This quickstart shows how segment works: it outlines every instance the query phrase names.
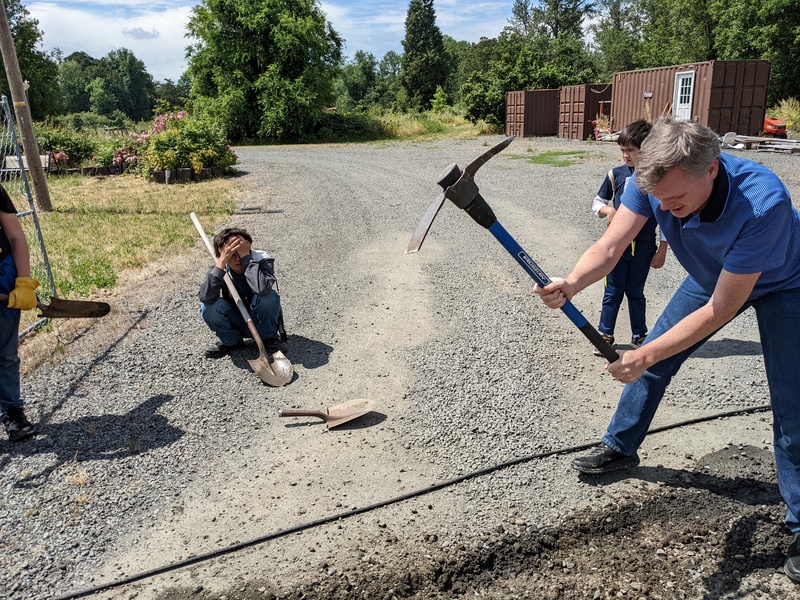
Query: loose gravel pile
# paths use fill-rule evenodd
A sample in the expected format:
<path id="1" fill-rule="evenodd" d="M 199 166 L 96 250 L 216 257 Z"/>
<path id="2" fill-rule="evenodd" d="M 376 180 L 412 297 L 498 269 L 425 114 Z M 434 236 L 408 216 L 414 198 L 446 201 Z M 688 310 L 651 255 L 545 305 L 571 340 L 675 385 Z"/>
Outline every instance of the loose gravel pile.
<path id="1" fill-rule="evenodd" d="M 247 227 L 260 247 L 274 255 L 298 380 L 283 389 L 266 388 L 246 365 L 254 346 L 218 360 L 204 359 L 201 349 L 213 339 L 199 318 L 195 291 L 208 264 L 205 247 L 153 266 L 111 296 L 112 316 L 91 323 L 22 383 L 29 414 L 42 431 L 35 439 L 15 445 L 0 441 L 0 597 L 47 598 L 81 590 L 308 521 L 380 501 L 517 458 L 595 442 L 602 433 L 620 393 L 587 342 L 560 311 L 548 311 L 531 295 L 532 282 L 493 237 L 450 204 L 442 209 L 419 255 L 402 254 L 414 228 L 438 192 L 434 183 L 443 167 L 454 161 L 463 166 L 503 138 L 412 143 L 240 148 L 242 194 L 230 224 Z M 419 515 L 415 506 L 363 517 L 359 523 L 378 523 L 378 533 L 326 532 L 322 543 L 307 532 L 283 562 L 333 569 L 322 557 L 327 544 L 360 561 L 371 554 L 368 541 L 390 529 L 396 544 L 413 546 L 422 535 L 442 552 L 497 532 L 529 532 L 556 525 L 579 510 L 609 506 L 632 493 L 630 482 L 616 481 L 605 491 L 576 482 L 566 454 L 532 461 L 464 482 L 449 492 L 419 500 L 436 517 Z M 616 145 L 552 139 L 519 139 L 479 170 L 476 180 L 503 225 L 550 276 L 564 275 L 604 227 L 588 209 L 606 171 L 620 160 Z M 687 366 L 669 390 L 656 425 L 768 404 L 755 320 L 750 311 L 719 333 Z M 731 419 L 691 433 L 662 434 L 646 441 L 641 457 L 679 468 L 698 454 L 745 443 L 770 450 L 769 417 L 752 416 L 744 423 Z M 318 423 L 289 422 L 276 417 L 278 407 L 323 408 L 359 396 L 377 400 L 376 414 L 351 427 L 328 432 Z M 651 272 L 647 293 L 651 323 L 684 275 L 671 254 L 664 269 Z M 778 171 L 799 201 L 797 156 L 750 151 L 745 154 Z M 576 298 L 575 304 L 593 323 L 597 320 L 602 292 L 596 285 Z M 575 153 L 573 165 L 560 168 L 527 160 L 544 151 Z M 616 338 L 624 342 L 629 335 L 626 309 L 621 311 Z M 281 563 L 266 547 L 261 556 L 269 563 Z"/>

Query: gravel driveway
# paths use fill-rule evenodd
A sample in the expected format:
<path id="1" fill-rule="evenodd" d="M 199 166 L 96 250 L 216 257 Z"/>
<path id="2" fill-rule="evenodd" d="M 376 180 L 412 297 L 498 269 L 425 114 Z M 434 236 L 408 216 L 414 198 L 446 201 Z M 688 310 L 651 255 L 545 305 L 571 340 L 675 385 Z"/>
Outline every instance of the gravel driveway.
<path id="1" fill-rule="evenodd" d="M 195 292 L 210 259 L 200 241 L 188 256 L 170 257 L 131 277 L 109 298 L 113 315 L 85 326 L 22 383 L 31 414 L 43 431 L 35 440 L 15 445 L 0 441 L 0 598 L 51 598 L 103 587 L 98 597 L 119 598 L 609 598 L 789 598 L 800 593 L 779 572 L 787 543 L 773 465 L 768 398 L 754 316 L 748 311 L 723 330 L 689 361 L 669 391 L 653 426 L 664 426 L 742 409 L 748 414 L 692 423 L 647 437 L 640 468 L 598 481 L 579 479 L 569 466 L 573 448 L 599 440 L 621 390 L 565 315 L 545 309 L 530 292 L 532 283 L 494 238 L 451 204 L 443 207 L 419 255 L 403 253 L 420 218 L 438 194 L 435 179 L 451 161 L 463 166 L 503 138 L 495 136 L 475 140 L 238 148 L 243 191 L 231 223 L 251 230 L 256 246 L 275 255 L 296 381 L 281 389 L 266 387 L 248 368 L 254 346 L 217 360 L 204 359 L 201 349 L 213 339 L 199 318 Z M 616 144 L 549 139 L 519 139 L 480 169 L 475 179 L 503 225 L 550 276 L 564 275 L 604 226 L 588 209 L 606 171 L 620 161 Z M 280 419 L 280 407 L 320 409 L 357 398 L 374 399 L 375 412 L 330 432 L 318 419 Z M 652 272 L 646 289 L 651 323 L 683 276 L 672 255 L 663 269 Z M 744 153 L 781 174 L 798 202 L 800 157 L 750 151 Z M 603 291 L 596 285 L 575 298 L 577 308 L 596 324 Z M 575 152 L 573 166 L 536 165 L 527 159 L 544 151 Z M 622 308 L 616 337 L 628 339 L 627 311 Z"/>

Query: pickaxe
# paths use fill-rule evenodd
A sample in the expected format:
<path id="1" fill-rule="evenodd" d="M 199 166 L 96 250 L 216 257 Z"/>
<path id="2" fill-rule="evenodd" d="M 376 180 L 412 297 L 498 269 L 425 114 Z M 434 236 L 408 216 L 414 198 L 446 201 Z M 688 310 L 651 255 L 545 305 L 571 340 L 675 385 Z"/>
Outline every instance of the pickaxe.
<path id="1" fill-rule="evenodd" d="M 468 165 L 463 171 L 454 163 L 448 166 L 442 173 L 437 182 L 444 190 L 431 207 L 426 211 L 409 244 L 406 253 L 413 253 L 419 250 L 434 220 L 445 200 L 449 199 L 458 207 L 465 211 L 480 225 L 488 230 L 515 259 L 536 283 L 543 287 L 552 281 L 511 236 L 498 221 L 489 205 L 481 195 L 474 179 L 475 172 L 493 156 L 508 146 L 515 137 L 511 136 L 493 147 Z M 573 323 L 603 355 L 610 363 L 620 358 L 614 349 L 574 306 L 568 299 L 561 309 Z"/>

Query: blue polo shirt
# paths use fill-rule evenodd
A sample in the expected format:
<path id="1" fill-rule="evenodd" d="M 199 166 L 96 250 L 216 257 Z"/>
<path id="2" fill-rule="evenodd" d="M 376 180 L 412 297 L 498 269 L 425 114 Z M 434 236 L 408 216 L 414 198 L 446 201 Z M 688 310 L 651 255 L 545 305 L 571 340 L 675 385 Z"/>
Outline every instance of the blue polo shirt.
<path id="1" fill-rule="evenodd" d="M 686 219 L 675 217 L 668 211 L 661 211 L 659 200 L 651 195 L 642 193 L 636 185 L 627 185 L 620 201 L 638 215 L 655 218 L 678 261 L 686 270 L 708 293 L 712 293 L 722 270 L 737 274 L 762 272 L 749 299 L 754 299 L 773 291 L 800 288 L 800 212 L 793 207 L 788 191 L 776 175 L 760 164 L 723 153 L 720 158 L 720 168 L 710 202 L 701 212 Z"/>
<path id="2" fill-rule="evenodd" d="M 627 185 L 631 180 L 634 173 L 634 169 L 624 164 L 613 169 L 606 176 L 597 195 L 597 197 L 607 202 L 611 201 L 615 210 L 619 209 L 621 202 L 621 198 Z M 634 241 L 652 244 L 656 244 L 656 234 L 657 224 L 654 218 L 651 216 L 634 239 Z M 613 176 L 613 183 L 610 177 Z"/>

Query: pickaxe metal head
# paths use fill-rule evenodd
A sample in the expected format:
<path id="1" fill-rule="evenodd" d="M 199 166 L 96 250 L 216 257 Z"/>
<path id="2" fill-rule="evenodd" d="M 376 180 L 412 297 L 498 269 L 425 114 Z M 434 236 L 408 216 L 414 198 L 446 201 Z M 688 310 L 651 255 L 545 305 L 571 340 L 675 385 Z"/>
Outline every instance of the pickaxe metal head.
<path id="1" fill-rule="evenodd" d="M 513 141 L 514 136 L 510 136 L 490 149 L 467 165 L 463 171 L 454 163 L 448 166 L 442 173 L 437 182 L 444 190 L 426 212 L 415 231 L 405 254 L 418 252 L 435 218 L 447 198 L 461 209 L 467 210 L 476 221 L 486 227 L 492 225 L 488 221 L 494 221 L 494 216 L 486 203 L 481 197 L 474 176 L 477 170 L 491 158 L 504 149 Z M 478 208 L 477 212 L 472 209 L 473 205 Z M 477 199 L 479 205 L 474 205 Z"/>

